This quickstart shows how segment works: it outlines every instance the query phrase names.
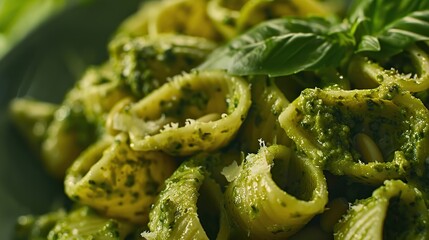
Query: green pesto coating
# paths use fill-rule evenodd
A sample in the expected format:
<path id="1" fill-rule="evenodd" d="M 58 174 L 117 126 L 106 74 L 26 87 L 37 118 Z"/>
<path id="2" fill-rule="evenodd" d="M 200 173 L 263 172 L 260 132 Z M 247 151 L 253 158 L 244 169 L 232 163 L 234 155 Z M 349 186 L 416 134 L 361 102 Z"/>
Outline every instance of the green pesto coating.
<path id="1" fill-rule="evenodd" d="M 196 37 L 165 34 L 155 38 L 142 37 L 128 38 L 121 38 L 114 41 L 110 44 L 110 51 L 111 59 L 114 64 L 115 71 L 119 74 L 119 78 L 130 88 L 132 93 L 138 98 L 143 97 L 164 84 L 169 78 L 181 73 L 188 71 L 200 64 L 210 52 L 214 49 L 216 45 L 208 40 Z"/>
<path id="2" fill-rule="evenodd" d="M 351 239 L 355 240 L 368 239 L 378 240 L 385 239 L 428 239 L 429 235 L 429 217 L 427 209 L 421 193 L 418 189 L 406 184 L 400 180 L 386 180 L 384 185 L 375 190 L 371 197 L 356 202 L 350 207 L 348 212 L 335 227 L 334 232 L 335 239 L 342 240 L 346 240 Z"/>
<path id="3" fill-rule="evenodd" d="M 226 207 L 231 218 L 240 228 L 243 235 L 251 239 L 284 239 L 291 236 L 298 231 L 316 215 L 324 211 L 328 196 L 326 181 L 321 170 L 307 158 L 298 155 L 292 150 L 282 145 L 273 145 L 269 147 L 261 147 L 257 154 L 249 154 L 240 166 L 239 172 L 228 186 L 225 192 Z"/>
<path id="4" fill-rule="evenodd" d="M 101 140 L 86 150 L 73 164 L 69 169 L 65 179 L 65 191 L 68 196 L 75 201 L 90 206 L 95 209 L 110 217 L 122 219 L 138 224 L 146 224 L 148 220 L 148 215 L 150 210 L 150 206 L 154 201 L 165 179 L 171 175 L 176 167 L 175 161 L 168 156 L 158 152 L 147 153 L 135 152 L 129 146 L 128 138 L 122 134 L 117 136 L 113 142 L 109 138 Z"/>
<path id="5" fill-rule="evenodd" d="M 90 239 L 93 240 L 116 240 L 123 239 L 130 233 L 133 228 L 131 224 L 119 220 L 107 218 L 100 215 L 91 208 L 84 206 L 71 211 L 52 228 L 47 237 L 48 240 Z"/>
<path id="6" fill-rule="evenodd" d="M 347 175 L 359 181 L 374 184 L 381 184 L 385 179 L 404 178 L 411 175 L 422 176 L 424 162 L 429 154 L 429 112 L 422 103 L 408 92 L 402 90 L 396 85 L 383 85 L 376 89 L 368 90 L 332 90 L 310 89 L 304 90 L 301 94 L 280 116 L 280 121 L 288 136 L 293 139 L 297 146 L 314 159 L 318 165 L 337 175 Z M 362 132 L 369 136 L 376 144 L 383 156 L 385 162 L 376 162 L 364 163 L 360 152 L 356 149 L 353 137 Z"/>
<path id="7" fill-rule="evenodd" d="M 142 234 L 142 236 L 149 240 L 162 239 L 227 239 L 229 235 L 229 225 L 223 205 L 222 193 L 218 184 L 212 180 L 206 167 L 204 166 L 202 158 L 194 158 L 184 162 L 165 183 L 165 187 L 160 194 L 150 213 L 149 231 Z"/>
<path id="8" fill-rule="evenodd" d="M 132 149 L 139 151 L 162 151 L 172 155 L 187 156 L 204 151 L 214 151 L 227 145 L 234 138 L 246 116 L 251 103 L 249 84 L 241 78 L 232 76 L 220 71 L 205 71 L 201 72 L 193 72 L 175 76 L 172 80 L 139 101 L 119 111 L 114 117 L 114 125 L 118 126 L 118 130 L 129 132 Z M 199 120 L 214 113 L 217 118 L 206 121 Z"/>

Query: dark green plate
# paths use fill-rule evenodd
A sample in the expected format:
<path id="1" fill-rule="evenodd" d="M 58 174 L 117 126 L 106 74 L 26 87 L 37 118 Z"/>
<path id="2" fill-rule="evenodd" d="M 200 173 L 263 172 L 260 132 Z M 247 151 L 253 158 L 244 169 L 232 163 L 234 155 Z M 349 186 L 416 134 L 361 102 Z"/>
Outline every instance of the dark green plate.
<path id="1" fill-rule="evenodd" d="M 25 142 L 14 128 L 8 115 L 8 105 L 11 99 L 24 96 L 51 102 L 61 102 L 65 93 L 80 76 L 87 66 L 102 63 L 107 57 L 107 43 L 120 22 L 137 9 L 141 0 L 116 1 L 112 0 L 96 0 L 86 4 L 72 7 L 65 10 L 61 13 L 51 17 L 32 32 L 20 42 L 0 60 L 0 239 L 12 239 L 13 228 L 18 216 L 25 214 L 39 214 L 50 210 L 52 206 L 61 202 L 63 197 L 62 183 L 56 182 L 47 176 L 41 166 L 39 159 L 32 154 Z"/>

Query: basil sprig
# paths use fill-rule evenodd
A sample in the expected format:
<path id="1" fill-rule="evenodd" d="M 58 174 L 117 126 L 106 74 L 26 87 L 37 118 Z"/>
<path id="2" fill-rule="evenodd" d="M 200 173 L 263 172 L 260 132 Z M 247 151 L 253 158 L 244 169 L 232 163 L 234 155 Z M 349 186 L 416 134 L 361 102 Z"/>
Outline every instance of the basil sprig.
<path id="1" fill-rule="evenodd" d="M 265 22 L 241 36 L 233 40 L 227 45 L 215 51 L 201 67 L 202 68 L 226 69 L 228 72 L 239 75 L 258 74 L 267 74 L 272 76 L 287 75 L 295 73 L 304 70 L 313 70 L 338 64 L 352 45 L 352 36 L 348 34 L 347 30 L 336 26 L 325 19 L 321 18 L 309 18 L 305 19 L 295 18 L 287 18 L 283 19 L 278 19 Z"/>
<path id="2" fill-rule="evenodd" d="M 302 71 L 310 71 L 340 66 L 343 60 L 353 53 L 362 53 L 378 58 L 385 58 L 400 52 L 405 48 L 417 41 L 424 41 L 429 40 L 429 0 L 404 0 L 400 1 L 384 0 L 357 0 L 343 21 L 335 21 L 319 17 L 304 18 L 290 17 L 263 22 L 247 32 L 234 39 L 224 46 L 213 52 L 206 61 L 198 68 L 203 69 L 222 69 L 232 74 L 239 75 L 257 75 L 261 74 L 272 76 L 290 75 Z"/>
<path id="3" fill-rule="evenodd" d="M 357 2 L 349 13 L 348 22 L 355 24 L 357 28 L 355 32 L 355 37 L 358 43 L 356 51 L 361 52 L 367 51 L 378 52 L 374 56 L 379 58 L 391 56 L 398 53 L 411 44 L 417 41 L 424 41 L 429 39 L 429 1 L 425 0 L 403 0 L 399 1 L 379 0 L 362 0 Z"/>

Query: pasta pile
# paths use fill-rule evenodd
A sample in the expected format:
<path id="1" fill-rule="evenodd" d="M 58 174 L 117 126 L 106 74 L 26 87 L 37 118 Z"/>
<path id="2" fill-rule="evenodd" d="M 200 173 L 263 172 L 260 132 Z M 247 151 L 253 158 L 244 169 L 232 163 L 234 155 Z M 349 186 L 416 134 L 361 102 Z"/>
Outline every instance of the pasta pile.
<path id="1" fill-rule="evenodd" d="M 269 19 L 287 16 L 327 16 L 334 14 L 326 3 L 313 0 L 268 1 L 264 0 L 166 0 L 146 2 L 138 12 L 123 23 L 109 45 L 110 58 L 103 65 L 90 67 L 59 105 L 18 98 L 11 103 L 12 116 L 42 160 L 47 172 L 64 182 L 65 192 L 74 204 L 41 216 L 23 216 L 18 225 L 17 236 L 26 239 L 44 238 L 57 239 L 251 239 L 429 239 L 427 167 L 429 156 L 429 112 L 428 108 L 429 68 L 428 44 L 414 45 L 389 63 L 383 63 L 355 56 L 346 69 L 321 72 L 301 72 L 286 76 L 272 77 L 261 75 L 235 76 L 223 71 L 198 68 L 213 50 L 257 24 Z M 402 68 L 387 68 L 402 59 L 401 63 L 414 70 L 415 75 L 402 73 Z"/>

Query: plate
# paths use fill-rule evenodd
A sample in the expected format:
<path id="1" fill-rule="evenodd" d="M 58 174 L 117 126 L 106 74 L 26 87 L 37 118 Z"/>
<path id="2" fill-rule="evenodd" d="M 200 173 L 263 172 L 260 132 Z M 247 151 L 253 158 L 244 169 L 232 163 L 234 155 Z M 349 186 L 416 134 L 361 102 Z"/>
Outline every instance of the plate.
<path id="1" fill-rule="evenodd" d="M 62 183 L 54 181 L 44 172 L 39 159 L 32 154 L 24 140 L 14 127 L 8 115 L 8 105 L 12 98 L 19 97 L 29 97 L 44 101 L 59 103 L 67 90 L 71 87 L 89 65 L 95 65 L 104 61 L 107 57 L 107 43 L 117 27 L 122 20 L 138 9 L 141 0 L 129 0 L 119 3 L 113 0 L 92 0 L 65 10 L 61 13 L 51 17 L 31 32 L 0 60 L 0 232 L 3 239 L 11 239 L 15 223 L 18 216 L 26 214 L 40 214 L 49 210 L 64 199 Z"/>

